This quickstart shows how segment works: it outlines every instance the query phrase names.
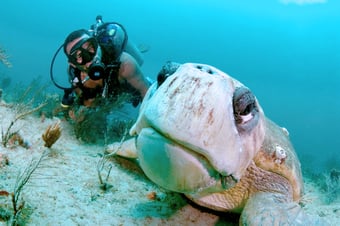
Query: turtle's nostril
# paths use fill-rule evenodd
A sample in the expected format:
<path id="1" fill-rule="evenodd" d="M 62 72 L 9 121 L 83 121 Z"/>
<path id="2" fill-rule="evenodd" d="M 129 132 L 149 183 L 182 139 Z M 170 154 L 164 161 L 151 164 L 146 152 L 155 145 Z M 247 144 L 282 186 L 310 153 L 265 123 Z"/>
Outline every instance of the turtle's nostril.
<path id="1" fill-rule="evenodd" d="M 213 68 L 208 67 L 210 66 L 202 65 L 197 65 L 196 68 L 204 72 L 211 74 L 215 74 L 215 72 L 211 69 Z"/>

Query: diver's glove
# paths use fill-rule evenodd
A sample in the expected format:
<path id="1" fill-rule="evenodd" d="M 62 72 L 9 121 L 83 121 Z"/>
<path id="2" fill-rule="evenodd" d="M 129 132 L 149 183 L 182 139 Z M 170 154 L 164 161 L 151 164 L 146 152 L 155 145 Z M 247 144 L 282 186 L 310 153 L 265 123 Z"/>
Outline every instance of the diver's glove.
<path id="1" fill-rule="evenodd" d="M 68 108 L 73 105 L 74 101 L 74 97 L 73 88 L 67 88 L 69 89 L 64 89 L 64 94 L 61 102 L 61 106 L 65 108 Z"/>

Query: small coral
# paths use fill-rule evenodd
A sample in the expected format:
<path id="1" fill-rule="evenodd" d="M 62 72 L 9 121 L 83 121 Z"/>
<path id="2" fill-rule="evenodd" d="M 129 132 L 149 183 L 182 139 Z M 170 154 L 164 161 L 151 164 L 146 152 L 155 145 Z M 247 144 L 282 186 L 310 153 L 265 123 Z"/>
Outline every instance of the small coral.
<path id="1" fill-rule="evenodd" d="M 60 122 L 58 122 L 53 125 L 48 126 L 48 127 L 42 136 L 42 138 L 45 142 L 45 145 L 43 146 L 50 148 L 59 138 L 61 134 Z"/>

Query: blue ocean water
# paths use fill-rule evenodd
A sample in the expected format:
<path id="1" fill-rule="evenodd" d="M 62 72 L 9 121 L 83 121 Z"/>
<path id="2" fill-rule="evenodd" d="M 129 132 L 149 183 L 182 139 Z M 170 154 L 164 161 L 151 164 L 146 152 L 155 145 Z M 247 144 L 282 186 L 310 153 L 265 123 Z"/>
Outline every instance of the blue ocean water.
<path id="1" fill-rule="evenodd" d="M 49 81 L 49 71 L 51 60 L 56 50 L 63 42 L 67 34 L 79 28 L 87 28 L 95 22 L 95 17 L 100 13 L 105 21 L 115 21 L 123 24 L 134 42 L 150 46 L 150 50 L 145 55 L 145 62 L 142 69 L 147 76 L 154 78 L 165 61 L 170 60 L 181 62 L 198 62 L 213 65 L 239 80 L 246 85 L 255 93 L 268 117 L 289 130 L 291 138 L 304 168 L 317 172 L 321 172 L 335 167 L 340 168 L 339 148 L 340 144 L 340 17 L 340 2 L 336 0 L 265 0 L 261 1 L 245 0 L 238 1 L 226 0 L 164 0 L 160 1 L 152 0 L 97 1 L 75 0 L 44 1 L 38 0 L 25 1 L 15 0 L 3 0 L 0 9 L 0 25 L 1 29 L 0 46 L 6 49 L 13 66 L 9 69 L 0 64 L 0 75 L 10 75 L 12 82 L 21 81 L 28 83 L 38 76 Z M 55 66 L 55 76 L 57 81 L 66 84 L 66 60 L 60 55 Z"/>

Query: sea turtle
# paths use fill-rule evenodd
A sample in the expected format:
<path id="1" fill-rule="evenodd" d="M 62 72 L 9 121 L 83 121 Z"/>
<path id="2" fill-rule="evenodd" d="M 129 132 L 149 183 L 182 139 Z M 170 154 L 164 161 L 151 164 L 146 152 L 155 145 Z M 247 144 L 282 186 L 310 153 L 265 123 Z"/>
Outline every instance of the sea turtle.
<path id="1" fill-rule="evenodd" d="M 219 211 L 227 211 L 240 212 L 240 225 L 319 225 L 324 222 L 318 217 L 309 216 L 304 213 L 298 203 L 303 191 L 303 184 L 299 160 L 289 139 L 288 131 L 266 118 L 254 94 L 243 84 L 216 68 L 205 64 L 186 63 L 181 65 L 169 62 L 162 69 L 158 76 L 158 81 L 151 86 L 143 101 L 137 121 L 130 130 L 130 135 L 137 135 L 135 139 L 128 140 L 121 144 L 115 143 L 108 146 L 108 150 L 122 156 L 137 158 L 142 169 L 149 179 L 164 188 L 173 191 L 182 193 L 195 203 Z"/>

